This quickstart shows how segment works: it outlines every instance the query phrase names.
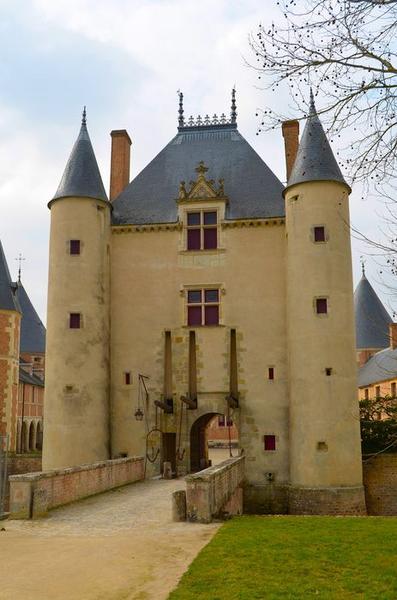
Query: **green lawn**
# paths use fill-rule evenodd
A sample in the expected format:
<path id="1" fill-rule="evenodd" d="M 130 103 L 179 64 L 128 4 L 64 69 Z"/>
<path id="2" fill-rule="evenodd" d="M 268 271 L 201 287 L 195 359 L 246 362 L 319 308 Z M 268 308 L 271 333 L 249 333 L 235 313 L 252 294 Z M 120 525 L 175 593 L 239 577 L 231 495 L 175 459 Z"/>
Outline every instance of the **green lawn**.
<path id="1" fill-rule="evenodd" d="M 202 550 L 186 572 L 176 590 L 170 594 L 169 600 L 207 599 L 211 600 L 304 599 L 311 598 L 344 600 L 355 599 L 397 600 L 397 518 L 311 517 L 290 517 L 245 516 L 235 518 L 225 523 L 206 547 Z"/>

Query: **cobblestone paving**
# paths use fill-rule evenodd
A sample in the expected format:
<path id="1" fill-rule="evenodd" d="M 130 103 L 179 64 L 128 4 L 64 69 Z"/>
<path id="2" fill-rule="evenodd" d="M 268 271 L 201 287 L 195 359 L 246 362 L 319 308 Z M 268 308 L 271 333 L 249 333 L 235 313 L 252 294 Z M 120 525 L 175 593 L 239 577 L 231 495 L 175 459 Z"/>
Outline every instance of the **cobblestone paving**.
<path id="1" fill-rule="evenodd" d="M 171 519 L 171 493 L 185 487 L 184 480 L 149 480 L 127 486 L 51 511 L 46 518 L 35 521 L 4 521 L 0 524 L 6 531 L 0 531 L 0 562 L 2 572 L 0 580 L 0 600 L 162 600 L 166 598 L 197 553 L 211 538 L 220 524 L 203 525 L 184 523 L 173 523 Z"/>

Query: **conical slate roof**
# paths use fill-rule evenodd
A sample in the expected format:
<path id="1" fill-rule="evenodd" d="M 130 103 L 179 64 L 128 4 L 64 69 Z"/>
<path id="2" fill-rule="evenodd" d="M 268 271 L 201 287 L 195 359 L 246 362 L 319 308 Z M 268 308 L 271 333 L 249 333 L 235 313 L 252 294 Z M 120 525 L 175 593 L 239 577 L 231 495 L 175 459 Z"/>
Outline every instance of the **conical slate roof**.
<path id="1" fill-rule="evenodd" d="M 53 200 L 68 197 L 85 197 L 104 200 L 108 200 L 94 152 L 87 129 L 86 123 L 85 112 L 84 111 L 82 123 L 79 135 L 74 145 L 58 188 Z"/>
<path id="2" fill-rule="evenodd" d="M 20 308 L 15 293 L 16 286 L 12 283 L 11 278 L 2 245 L 0 240 L 0 310 L 12 310 L 20 312 Z"/>
<path id="3" fill-rule="evenodd" d="M 359 349 L 368 349 L 387 348 L 389 345 L 389 324 L 393 322 L 390 316 L 363 272 L 363 275 L 355 291 L 354 296 L 355 317 L 356 325 L 356 347 Z"/>
<path id="4" fill-rule="evenodd" d="M 46 330 L 31 302 L 21 282 L 18 282 L 17 294 L 22 313 L 20 344 L 20 352 L 39 353 L 45 353 Z"/>
<path id="5" fill-rule="evenodd" d="M 304 129 L 299 145 L 297 154 L 287 185 L 287 187 L 300 183 L 311 181 L 335 181 L 346 184 L 324 131 L 315 107 L 312 92 L 311 94 L 310 109 L 309 116 Z"/>
<path id="6" fill-rule="evenodd" d="M 178 133 L 165 147 L 132 181 L 113 202 L 113 224 L 126 224 L 164 223 L 177 221 L 177 199 L 180 181 L 188 182 L 196 179 L 195 169 L 201 160 L 208 168 L 208 177 L 215 180 L 224 179 L 224 188 L 228 201 L 226 208 L 226 219 L 284 217 L 283 185 L 261 158 L 238 131 L 234 122 L 223 125 L 193 126 L 179 127 Z"/>

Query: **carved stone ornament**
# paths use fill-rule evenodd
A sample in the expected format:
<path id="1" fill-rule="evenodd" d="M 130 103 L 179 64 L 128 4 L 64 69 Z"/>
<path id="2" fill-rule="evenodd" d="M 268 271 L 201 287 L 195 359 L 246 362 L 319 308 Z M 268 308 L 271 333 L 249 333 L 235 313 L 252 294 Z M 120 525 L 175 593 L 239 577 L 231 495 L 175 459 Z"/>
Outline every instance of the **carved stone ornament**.
<path id="1" fill-rule="evenodd" d="M 200 161 L 195 170 L 198 173 L 196 181 L 191 181 L 189 191 L 186 190 L 185 181 L 180 181 L 178 199 L 181 200 L 208 199 L 218 197 L 224 197 L 224 179 L 219 179 L 219 187 L 217 190 L 213 179 L 207 179 L 205 175 L 208 170 L 203 161 Z"/>

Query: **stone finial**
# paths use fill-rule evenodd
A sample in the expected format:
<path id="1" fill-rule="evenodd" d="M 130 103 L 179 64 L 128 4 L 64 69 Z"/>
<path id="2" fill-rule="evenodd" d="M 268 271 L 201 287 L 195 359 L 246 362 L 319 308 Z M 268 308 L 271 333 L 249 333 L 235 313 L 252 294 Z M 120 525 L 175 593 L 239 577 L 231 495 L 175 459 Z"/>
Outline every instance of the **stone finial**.
<path id="1" fill-rule="evenodd" d="M 179 193 L 178 195 L 179 199 L 186 199 L 188 194 L 185 186 L 185 181 L 181 181 L 180 184 L 179 189 Z"/>
<path id="2" fill-rule="evenodd" d="M 183 98 L 183 94 L 182 92 L 178 90 L 179 100 L 178 119 L 178 123 L 179 127 L 183 127 L 185 123 L 184 121 L 184 117 Z"/>
<path id="3" fill-rule="evenodd" d="M 209 169 L 205 166 L 203 161 L 200 161 L 198 165 L 195 169 L 195 170 L 199 175 L 204 176 L 204 175 L 208 170 Z"/>
<path id="4" fill-rule="evenodd" d="M 237 118 L 236 101 L 236 91 L 235 87 L 233 87 L 232 92 L 231 112 L 231 122 L 232 124 L 236 123 Z"/>
<path id="5" fill-rule="evenodd" d="M 310 89 L 310 94 L 309 111 L 309 115 L 316 115 L 316 109 L 315 105 L 313 91 L 311 86 Z"/>
<path id="6" fill-rule="evenodd" d="M 86 107 L 84 104 L 82 115 L 82 125 L 86 126 Z"/>

